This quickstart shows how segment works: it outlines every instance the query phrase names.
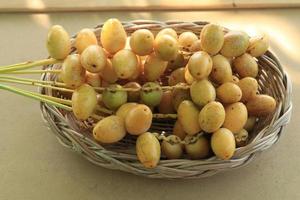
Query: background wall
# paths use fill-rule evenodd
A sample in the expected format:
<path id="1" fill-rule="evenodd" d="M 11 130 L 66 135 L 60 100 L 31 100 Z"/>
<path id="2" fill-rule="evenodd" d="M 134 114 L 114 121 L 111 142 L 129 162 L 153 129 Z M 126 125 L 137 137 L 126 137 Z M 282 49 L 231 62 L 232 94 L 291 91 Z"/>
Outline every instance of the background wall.
<path id="1" fill-rule="evenodd" d="M 47 52 L 45 48 L 45 41 L 47 30 L 52 24 L 61 24 L 71 33 L 75 33 L 82 28 L 95 26 L 109 18 L 115 17 L 125 21 L 138 19 L 171 20 L 179 19 L 188 21 L 199 20 L 211 21 L 233 29 L 241 29 L 253 34 L 260 32 L 265 32 L 270 36 L 272 49 L 280 59 L 285 69 L 291 76 L 293 83 L 293 116 L 290 123 L 285 130 L 280 140 L 270 149 L 265 151 L 246 167 L 222 173 L 209 178 L 198 180 L 160 180 L 148 179 L 117 171 L 108 170 L 95 166 L 75 153 L 61 146 L 51 132 L 46 127 L 40 116 L 39 103 L 26 98 L 22 97 L 0 90 L 0 200 L 20 199 L 24 200 L 57 199 L 69 200 L 96 199 L 128 199 L 132 200 L 175 199 L 218 199 L 227 200 L 249 199 L 279 200 L 300 199 L 299 187 L 300 183 L 300 142 L 299 125 L 300 107 L 297 103 L 300 99 L 300 36 L 300 9 L 282 9 L 266 10 L 251 10 L 243 11 L 239 10 L 221 11 L 192 12 L 87 12 L 31 14 L 12 13 L 8 14 L 0 14 L 0 65 L 10 64 L 28 60 L 38 59 L 47 57 Z M 11 1 L 5 3 L 17 6 L 17 1 Z M 112 6 L 118 1 L 111 1 Z M 39 76 L 28 76 L 36 79 Z M 3 0 L 0 4 L 4 8 Z M 34 88 L 25 87 L 34 91 Z"/>
<path id="2" fill-rule="evenodd" d="M 300 0 L 289 0 L 285 1 L 281 0 L 220 0 L 184 0 L 186 1 L 178 0 L 104 0 L 74 0 L 70 1 L 52 0 L 9 0 L 11 1 L 1 0 L 0 7 L 0 12 L 54 12 L 77 11 L 108 11 L 115 10 L 119 11 L 126 10 L 143 10 L 147 11 L 152 10 L 211 10 L 238 9 L 261 8 L 291 8 L 300 7 Z"/>

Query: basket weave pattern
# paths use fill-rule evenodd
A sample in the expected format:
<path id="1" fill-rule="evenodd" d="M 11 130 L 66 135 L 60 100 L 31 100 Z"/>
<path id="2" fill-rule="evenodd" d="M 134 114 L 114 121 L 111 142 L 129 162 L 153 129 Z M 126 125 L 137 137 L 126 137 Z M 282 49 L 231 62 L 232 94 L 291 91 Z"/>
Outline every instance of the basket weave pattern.
<path id="1" fill-rule="evenodd" d="M 158 166 L 154 169 L 148 169 L 142 166 L 137 159 L 135 151 L 135 138 L 131 136 L 127 136 L 121 141 L 115 144 L 109 145 L 102 145 L 93 140 L 91 129 L 93 121 L 89 120 L 82 122 L 76 120 L 72 113 L 67 112 L 41 102 L 41 109 L 43 118 L 63 145 L 78 152 L 88 160 L 100 166 L 111 169 L 116 169 L 152 178 L 198 178 L 207 177 L 222 171 L 243 166 L 250 162 L 257 154 L 273 145 L 280 137 L 284 126 L 289 122 L 292 107 L 291 100 L 291 84 L 287 75 L 283 70 L 277 58 L 269 51 L 266 54 L 258 58 L 259 73 L 257 78 L 260 92 L 271 95 L 276 99 L 277 105 L 275 112 L 271 115 L 260 119 L 253 131 L 250 133 L 250 141 L 246 146 L 237 148 L 232 159 L 226 161 L 213 157 L 203 160 L 192 160 L 184 158 L 183 159 L 167 160 L 162 157 Z M 207 22 L 198 21 L 194 22 L 171 21 L 165 22 L 138 20 L 123 23 L 125 29 L 128 35 L 138 29 L 147 28 L 155 33 L 164 28 L 169 27 L 173 28 L 179 33 L 186 31 L 191 31 L 198 35 L 203 27 Z M 174 120 L 161 120 L 155 120 L 150 130 L 158 132 L 164 131 L 168 133 L 172 131 Z M 43 94 L 56 96 L 57 94 L 50 89 L 40 89 Z M 42 80 L 54 80 L 56 77 L 50 74 L 42 74 Z M 100 37 L 101 28 L 103 24 L 94 28 L 96 36 Z M 55 65 L 44 66 L 45 70 L 60 67 Z"/>

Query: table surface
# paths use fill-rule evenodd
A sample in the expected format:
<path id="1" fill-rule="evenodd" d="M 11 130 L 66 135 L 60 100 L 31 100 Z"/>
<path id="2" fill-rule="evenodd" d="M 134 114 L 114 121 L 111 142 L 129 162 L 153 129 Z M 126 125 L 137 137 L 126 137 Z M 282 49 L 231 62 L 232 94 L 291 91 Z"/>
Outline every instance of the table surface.
<path id="1" fill-rule="evenodd" d="M 219 174 L 212 177 L 199 180 L 161 180 L 149 179 L 117 171 L 110 170 L 95 166 L 77 154 L 61 146 L 51 132 L 46 127 L 40 116 L 39 103 L 4 91 L 0 91 L 0 199 L 4 200 L 19 199 L 25 200 L 46 199 L 106 199 L 146 199 L 232 199 L 300 199 L 300 147 L 299 120 L 300 108 L 297 104 L 300 98 L 300 10 L 281 10 L 216 11 L 175 13 L 177 12 L 108 12 L 39 14 L 0 14 L 0 65 L 10 64 L 18 62 L 46 57 L 45 38 L 48 28 L 53 24 L 62 24 L 71 34 L 85 27 L 92 27 L 108 18 L 115 17 L 125 20 L 143 19 L 164 20 L 177 19 L 189 21 L 198 20 L 205 20 L 215 22 L 233 29 L 242 29 L 250 33 L 263 32 L 269 34 L 273 51 L 277 54 L 293 82 L 293 116 L 290 123 L 285 129 L 280 141 L 260 155 L 248 166 Z"/>

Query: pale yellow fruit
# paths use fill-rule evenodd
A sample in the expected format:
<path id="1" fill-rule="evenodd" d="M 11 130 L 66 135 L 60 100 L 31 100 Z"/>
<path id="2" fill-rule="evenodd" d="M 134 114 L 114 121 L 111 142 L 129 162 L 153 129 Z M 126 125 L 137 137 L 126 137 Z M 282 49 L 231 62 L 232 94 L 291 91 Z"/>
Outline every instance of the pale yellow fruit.
<path id="1" fill-rule="evenodd" d="M 256 121 L 256 117 L 250 116 L 250 118 L 249 116 L 246 122 L 246 123 L 243 128 L 249 132 L 252 131 L 255 125 Z"/>
<path id="2" fill-rule="evenodd" d="M 199 124 L 202 130 L 206 132 L 211 133 L 218 130 L 223 124 L 225 119 L 225 110 L 222 104 L 218 102 L 213 101 L 205 105 L 201 110 L 199 114 Z"/>
<path id="3" fill-rule="evenodd" d="M 150 127 L 152 122 L 152 112 L 148 106 L 141 104 L 139 104 L 131 109 L 127 114 L 125 118 L 125 126 L 128 133 L 132 135 L 139 135 L 146 132 Z"/>
<path id="4" fill-rule="evenodd" d="M 219 54 L 212 58 L 213 63 L 212 70 L 210 74 L 211 79 L 216 83 L 218 84 L 222 84 L 226 82 L 228 82 L 232 80 L 232 71 L 231 66 L 227 58 Z"/>
<path id="5" fill-rule="evenodd" d="M 184 77 L 187 84 L 191 85 L 195 80 L 191 74 L 190 73 L 187 66 L 185 68 L 185 72 Z"/>
<path id="6" fill-rule="evenodd" d="M 231 31 L 227 33 L 226 33 L 224 37 L 224 43 L 221 50 L 221 54 L 227 57 L 236 57 L 241 55 L 245 53 L 249 45 L 249 37 L 246 33 L 238 31 Z"/>
<path id="7" fill-rule="evenodd" d="M 191 53 L 192 52 L 201 51 L 203 50 L 201 47 L 201 40 L 198 40 L 194 42 L 190 48 Z"/>
<path id="8" fill-rule="evenodd" d="M 101 78 L 99 74 L 95 73 L 86 72 L 86 83 L 94 87 L 101 87 Z"/>
<path id="9" fill-rule="evenodd" d="M 238 84 L 239 80 L 240 79 L 236 76 L 234 75 L 233 74 L 230 82 L 237 84 Z"/>
<path id="10" fill-rule="evenodd" d="M 248 140 L 248 134 L 247 130 L 243 129 L 242 130 L 235 134 L 234 135 L 237 148 L 238 147 L 245 146 Z"/>
<path id="11" fill-rule="evenodd" d="M 176 40 L 178 39 L 178 38 L 177 34 L 175 30 L 171 28 L 165 28 L 163 29 L 157 33 L 156 37 L 158 37 L 162 35 L 168 35 L 172 37 Z"/>
<path id="12" fill-rule="evenodd" d="M 129 82 L 125 84 L 124 87 L 124 88 L 128 88 L 137 89 L 136 91 L 127 91 L 128 97 L 128 102 L 138 102 L 140 98 L 140 93 L 141 85 L 139 83 L 135 82 Z"/>
<path id="13" fill-rule="evenodd" d="M 137 81 L 143 73 L 144 67 L 142 62 L 139 56 L 137 56 L 137 63 L 138 63 L 136 68 L 135 69 L 135 70 L 132 76 L 128 78 L 128 80 L 133 81 Z"/>
<path id="14" fill-rule="evenodd" d="M 228 129 L 233 133 L 237 133 L 243 128 L 246 123 L 248 116 L 247 108 L 246 107 L 243 103 L 237 102 L 238 103 L 229 104 L 225 109 L 225 120 L 223 124 L 223 127 Z"/>
<path id="15" fill-rule="evenodd" d="M 123 50 L 118 51 L 114 56 L 112 60 L 112 65 L 118 77 L 119 78 L 123 79 L 127 79 L 133 76 L 135 72 L 138 68 L 138 61 L 137 57 L 132 51 L 127 49 L 123 49 Z"/>
<path id="16" fill-rule="evenodd" d="M 124 120 L 125 120 L 126 117 L 129 111 L 130 111 L 139 104 L 135 103 L 131 102 L 132 103 L 126 103 L 119 107 L 116 113 L 116 116 L 118 116 Z"/>
<path id="17" fill-rule="evenodd" d="M 274 98 L 268 95 L 256 95 L 256 96 L 247 102 L 246 106 L 249 113 L 249 115 L 254 116 L 260 117 L 261 116 L 265 116 L 269 114 L 273 113 L 276 108 L 276 102 Z"/>
<path id="18" fill-rule="evenodd" d="M 224 56 L 228 61 L 232 67 L 233 63 L 234 57 L 226 57 Z M 220 53 L 220 55 L 221 55 L 221 54 Z"/>
<path id="19" fill-rule="evenodd" d="M 178 42 L 180 46 L 181 49 L 185 51 L 190 51 L 190 50 L 192 46 L 198 39 L 198 38 L 193 32 L 187 31 L 188 32 L 184 32 L 180 34 L 178 38 Z"/>
<path id="20" fill-rule="evenodd" d="M 169 69 L 175 70 L 181 67 L 184 67 L 186 64 L 187 62 L 187 58 L 186 60 L 182 53 L 178 53 L 175 59 L 169 61 L 167 67 Z"/>
<path id="21" fill-rule="evenodd" d="M 183 152 L 182 144 L 178 143 L 180 142 L 180 138 L 174 135 L 170 135 L 165 139 L 170 140 L 170 142 L 165 140 L 162 141 L 161 146 L 162 153 L 169 159 L 178 159 L 182 156 Z"/>
<path id="22" fill-rule="evenodd" d="M 173 134 L 177 136 L 182 140 L 184 140 L 184 138 L 185 138 L 187 134 L 183 129 L 182 125 L 180 124 L 179 120 L 177 120 L 174 125 L 173 130 Z"/>
<path id="23" fill-rule="evenodd" d="M 63 81 L 66 85 L 67 87 L 72 88 L 76 88 L 83 84 L 85 80 L 85 75 L 86 71 L 82 66 L 80 62 L 80 56 L 77 54 L 71 54 L 65 59 L 62 65 L 62 70 L 60 74 Z"/>
<path id="24" fill-rule="evenodd" d="M 167 67 L 168 62 L 161 59 L 160 57 L 156 56 L 156 54 L 152 53 L 151 55 L 147 56 L 147 57 L 144 64 L 144 72 L 145 78 L 149 81 L 154 81 L 160 78 L 160 77 L 165 71 Z"/>
<path id="25" fill-rule="evenodd" d="M 177 111 L 179 106 L 181 102 L 185 100 L 189 100 L 191 99 L 190 95 L 190 91 L 187 89 L 178 88 L 174 88 L 172 91 L 172 103 L 175 110 Z M 179 87 L 180 86 L 186 86 L 186 84 L 182 83 L 178 83 L 180 84 L 175 85 Z"/>
<path id="26" fill-rule="evenodd" d="M 180 83 L 185 83 L 185 69 L 186 68 L 182 67 L 180 68 L 179 68 L 173 71 L 170 75 L 168 81 L 169 86 L 173 86 Z"/>
<path id="27" fill-rule="evenodd" d="M 258 85 L 257 80 L 251 77 L 246 77 L 242 79 L 236 84 L 240 87 L 240 88 L 242 92 L 242 96 L 241 100 L 242 102 L 246 102 L 250 100 L 254 97 L 255 97 L 258 91 Z"/>
<path id="28" fill-rule="evenodd" d="M 247 51 L 251 56 L 256 57 L 263 56 L 261 55 L 265 54 L 269 47 L 269 38 L 265 35 L 261 36 L 259 36 L 251 38 L 250 39 L 250 43 L 248 48 Z"/>
<path id="29" fill-rule="evenodd" d="M 57 74 L 56 80 L 57 82 L 61 82 L 62 83 L 63 82 L 61 73 Z"/>
<path id="30" fill-rule="evenodd" d="M 215 100 L 216 96 L 216 92 L 214 87 L 211 83 L 211 82 L 206 79 L 204 79 L 202 80 L 193 82 L 193 83 L 190 88 L 190 94 L 192 99 L 195 104 L 199 106 L 203 106 L 210 102 Z"/>
<path id="31" fill-rule="evenodd" d="M 104 67 L 100 73 L 101 76 L 103 80 L 107 82 L 108 83 L 115 83 L 118 79 L 118 77 L 114 69 L 110 60 L 111 59 L 107 59 L 106 65 Z"/>
<path id="32" fill-rule="evenodd" d="M 157 36 L 154 41 L 154 51 L 158 57 L 159 56 L 162 60 L 169 61 L 175 59 L 178 53 L 179 49 L 178 41 L 171 36 L 167 35 L 160 35 L 162 36 Z"/>
<path id="33" fill-rule="evenodd" d="M 119 141 L 125 137 L 126 133 L 126 132 L 123 119 L 117 116 L 113 115 L 110 116 L 105 118 L 99 121 L 95 126 L 93 130 L 93 135 L 96 141 L 103 143 L 114 143 Z"/>
<path id="34" fill-rule="evenodd" d="M 81 120 L 85 120 L 92 115 L 97 104 L 97 98 L 95 90 L 91 86 L 87 84 L 84 84 L 79 87 L 80 88 L 75 89 L 72 95 L 72 109 L 74 114 L 77 119 Z"/>
<path id="35" fill-rule="evenodd" d="M 106 21 L 105 22 L 103 25 L 101 32 L 101 36 L 100 38 L 102 46 L 110 53 L 113 54 L 124 48 L 126 43 L 127 35 L 125 30 L 121 23 L 118 19 L 113 18 Z"/>
<path id="36" fill-rule="evenodd" d="M 80 57 L 82 66 L 88 71 L 92 73 L 97 73 L 103 70 L 107 63 L 107 59 L 105 54 L 103 50 L 100 46 L 96 45 L 90 45 L 83 51 Z"/>
<path id="37" fill-rule="evenodd" d="M 213 24 L 206 24 L 201 31 L 200 35 L 201 45 L 202 49 L 208 53 L 212 55 L 214 55 L 218 53 L 221 49 L 224 42 L 224 35 L 223 28 L 217 25 Z"/>
<path id="38" fill-rule="evenodd" d="M 133 52 L 141 56 L 149 55 L 153 50 L 154 37 L 151 31 L 150 31 L 146 29 L 141 29 L 137 30 L 133 33 L 132 34 L 130 38 L 130 46 Z"/>
<path id="39" fill-rule="evenodd" d="M 226 82 L 217 88 L 217 97 L 221 102 L 225 104 L 229 104 L 234 103 L 240 101 L 242 96 L 242 92 L 239 86 L 234 83 L 230 82 Z"/>
<path id="40" fill-rule="evenodd" d="M 206 52 L 202 51 L 198 52 L 195 52 L 190 58 L 188 64 L 188 68 L 190 73 L 195 79 L 200 80 L 205 78 L 208 77 L 212 69 L 212 60 L 210 56 Z"/>
<path id="41" fill-rule="evenodd" d="M 156 167 L 159 162 L 161 153 L 161 149 L 160 144 L 158 140 L 152 133 L 147 132 L 145 133 L 144 133 L 137 138 L 136 144 L 136 148 L 137 156 L 140 162 L 147 168 L 152 168 Z"/>
<path id="42" fill-rule="evenodd" d="M 139 63 L 136 68 L 135 68 L 132 76 L 127 79 L 130 81 L 137 81 L 141 75 L 141 73 L 140 69 L 141 71 Z"/>
<path id="43" fill-rule="evenodd" d="M 66 31 L 62 26 L 58 25 L 54 25 L 49 29 L 47 37 L 47 42 L 46 44 L 49 55 L 53 58 L 58 59 L 64 59 L 68 56 L 71 51 L 71 43 L 69 34 Z"/>
<path id="44" fill-rule="evenodd" d="M 91 45 L 97 45 L 98 43 L 96 36 L 92 29 L 85 28 L 81 30 L 80 30 L 77 35 L 75 39 L 75 46 L 77 50 L 77 51 L 80 55 L 85 49 Z"/>
<path id="45" fill-rule="evenodd" d="M 167 114 L 172 113 L 176 112 L 175 111 L 172 103 L 173 96 L 172 95 L 172 91 L 168 90 L 169 91 L 164 91 L 162 95 L 162 97 L 160 103 L 158 107 L 159 113 Z"/>
<path id="46" fill-rule="evenodd" d="M 180 103 L 180 104 L 177 111 L 178 117 L 178 119 L 183 128 L 184 131 L 189 135 L 194 135 L 200 132 L 201 130 L 198 120 L 199 111 L 195 104 L 191 101 L 187 100 L 185 100 Z"/>
<path id="47" fill-rule="evenodd" d="M 187 136 L 185 139 L 186 143 L 185 146 L 185 150 L 190 158 L 193 159 L 200 159 L 205 158 L 209 155 L 210 145 L 208 139 L 207 139 L 203 136 L 201 136 L 197 139 L 191 136 Z"/>
<path id="48" fill-rule="evenodd" d="M 235 139 L 233 133 L 229 130 L 225 128 L 222 128 L 213 133 L 211 140 L 211 146 L 214 153 L 218 158 L 225 160 L 229 160 L 234 154 L 235 148 L 236 148 Z"/>
<path id="49" fill-rule="evenodd" d="M 246 53 L 238 57 L 233 60 L 234 70 L 238 73 L 241 78 L 247 77 L 251 77 L 255 78 L 257 76 L 258 72 L 258 65 L 255 59 L 249 54 Z"/>

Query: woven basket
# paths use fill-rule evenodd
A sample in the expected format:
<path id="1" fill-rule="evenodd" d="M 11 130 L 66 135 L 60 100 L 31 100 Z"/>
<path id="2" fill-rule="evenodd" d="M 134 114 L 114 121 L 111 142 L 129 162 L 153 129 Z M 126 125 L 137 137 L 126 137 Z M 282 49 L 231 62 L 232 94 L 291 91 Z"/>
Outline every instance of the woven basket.
<path id="1" fill-rule="evenodd" d="M 210 176 L 219 172 L 243 166 L 247 164 L 260 152 L 270 147 L 278 140 L 281 135 L 283 127 L 289 122 L 292 107 L 291 100 L 291 84 L 287 75 L 283 70 L 277 58 L 269 51 L 266 54 L 258 58 L 259 74 L 257 78 L 260 92 L 273 96 L 277 102 L 277 107 L 275 112 L 271 115 L 260 119 L 253 131 L 250 134 L 250 141 L 246 146 L 237 148 L 232 159 L 228 160 L 221 160 L 215 157 L 203 160 L 191 160 L 185 158 L 181 159 L 167 160 L 162 157 L 158 166 L 153 169 L 147 169 L 138 161 L 135 151 L 135 142 L 136 138 L 132 136 L 127 136 L 121 141 L 115 144 L 109 145 L 101 145 L 94 140 L 91 133 L 92 125 L 92 119 L 82 122 L 76 120 L 72 113 L 64 111 L 41 102 L 42 116 L 53 131 L 61 143 L 65 146 L 76 151 L 90 161 L 100 166 L 111 169 L 116 169 L 151 178 L 200 178 Z M 137 29 L 146 28 L 155 33 L 164 28 L 169 27 L 173 28 L 179 33 L 186 31 L 191 31 L 198 35 L 203 27 L 208 22 L 192 22 L 170 21 L 166 22 L 138 20 L 139 21 L 124 22 L 123 24 L 125 29 L 129 35 Z M 174 120 L 164 120 L 160 119 L 153 122 L 151 130 L 158 132 L 164 131 L 171 132 L 174 124 Z M 57 96 L 56 92 L 50 89 L 40 89 L 42 93 L 49 95 Z M 56 79 L 55 75 L 47 74 L 42 74 L 42 80 L 52 80 Z M 99 39 L 103 23 L 94 29 L 96 35 Z M 61 66 L 53 65 L 43 67 L 47 69 L 59 68 Z"/>

